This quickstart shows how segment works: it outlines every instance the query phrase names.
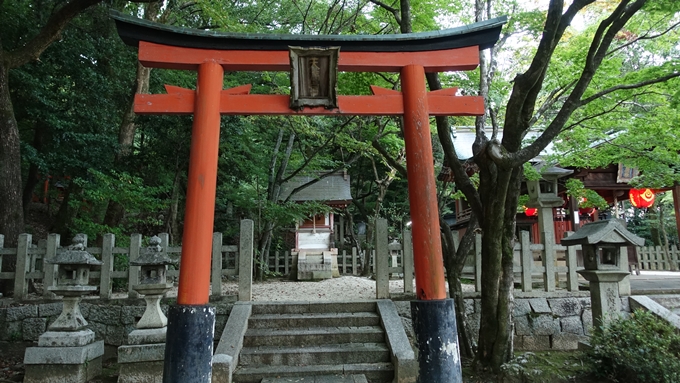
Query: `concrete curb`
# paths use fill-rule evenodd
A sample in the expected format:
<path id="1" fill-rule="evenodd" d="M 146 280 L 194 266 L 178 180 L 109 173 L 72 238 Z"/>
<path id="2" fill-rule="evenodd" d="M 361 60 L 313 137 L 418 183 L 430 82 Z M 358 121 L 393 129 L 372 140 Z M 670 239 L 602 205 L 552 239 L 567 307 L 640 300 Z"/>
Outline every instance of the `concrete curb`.
<path id="1" fill-rule="evenodd" d="M 387 340 L 387 344 L 391 351 L 391 357 L 395 370 L 394 383 L 415 383 L 418 372 L 418 365 L 415 359 L 415 355 L 407 337 L 395 305 L 391 300 L 377 300 L 378 312 L 381 318 L 381 322 L 385 331 Z"/>

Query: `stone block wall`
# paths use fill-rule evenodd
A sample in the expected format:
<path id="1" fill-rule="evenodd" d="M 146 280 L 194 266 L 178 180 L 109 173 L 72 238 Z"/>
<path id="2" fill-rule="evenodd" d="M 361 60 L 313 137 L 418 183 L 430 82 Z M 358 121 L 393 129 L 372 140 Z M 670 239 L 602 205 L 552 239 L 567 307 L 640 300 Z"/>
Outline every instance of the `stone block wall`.
<path id="1" fill-rule="evenodd" d="M 585 340 L 589 337 L 593 324 L 590 297 L 547 297 L 523 298 L 515 298 L 513 313 L 514 335 L 514 350 L 523 351 L 556 350 L 577 350 L 578 342 Z M 479 331 L 481 304 L 479 299 L 466 299 L 466 317 L 475 334 Z M 623 297 L 621 300 L 622 316 L 630 315 L 630 308 L 628 301 L 628 297 Z"/>
<path id="2" fill-rule="evenodd" d="M 95 332 L 97 339 L 103 339 L 106 345 L 120 346 L 125 343 L 128 334 L 135 329 L 134 325 L 143 315 L 145 308 L 145 302 L 141 299 L 128 299 L 126 300 L 84 300 L 80 305 L 82 315 L 88 322 L 88 327 Z M 47 326 L 58 317 L 62 310 L 62 301 L 48 301 L 47 302 L 25 303 L 20 305 L 5 307 L 0 307 L 0 341 L 37 341 L 39 336 L 47 330 Z M 216 309 L 215 339 L 219 340 L 232 307 L 233 302 L 210 302 Z M 161 305 L 162 310 L 167 314 L 168 304 L 174 304 L 173 300 L 164 300 Z"/>

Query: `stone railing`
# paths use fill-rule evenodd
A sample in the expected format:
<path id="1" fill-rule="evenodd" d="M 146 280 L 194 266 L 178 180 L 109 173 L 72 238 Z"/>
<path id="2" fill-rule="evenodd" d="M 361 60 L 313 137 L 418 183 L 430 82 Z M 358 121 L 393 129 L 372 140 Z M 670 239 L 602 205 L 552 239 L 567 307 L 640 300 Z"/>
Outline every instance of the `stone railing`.
<path id="1" fill-rule="evenodd" d="M 31 234 L 20 234 L 17 248 L 3 248 L 4 236 L 0 235 L 0 266 L 3 256 L 16 256 L 16 266 L 14 271 L 0 270 L 0 279 L 14 280 L 14 300 L 27 299 L 29 280 L 39 281 L 44 285 L 44 298 L 52 298 L 52 294 L 47 287 L 55 285 L 56 273 L 56 265 L 47 264 L 43 260 L 54 258 L 60 248 L 61 240 L 59 234 L 49 234 L 47 240 L 41 240 L 35 245 Z M 114 281 L 118 281 L 117 287 L 126 291 L 130 297 L 138 297 L 132 287 L 139 283 L 140 266 L 131 266 L 130 262 L 138 258 L 143 247 L 143 239 L 141 234 L 130 235 L 130 246 L 117 248 L 115 234 L 103 234 L 102 247 L 89 247 L 85 236 L 86 251 L 94 255 L 102 261 L 101 269 L 90 273 L 90 279 L 99 281 L 99 296 L 103 299 L 111 299 Z M 244 222 L 253 222 L 245 219 L 241 224 L 241 245 L 227 245 L 222 243 L 222 233 L 214 233 L 212 246 L 213 252 L 212 259 L 211 284 L 214 297 L 221 295 L 222 276 L 239 275 L 239 254 L 245 250 L 252 254 L 253 238 L 244 227 Z M 179 262 L 181 247 L 169 246 L 169 236 L 166 232 L 157 235 L 161 240 L 161 246 L 168 255 Z M 167 271 L 167 275 L 170 279 L 179 277 L 179 269 L 175 267 Z M 252 278 L 244 278 L 250 284 Z M 122 261 L 115 262 L 116 257 Z"/>

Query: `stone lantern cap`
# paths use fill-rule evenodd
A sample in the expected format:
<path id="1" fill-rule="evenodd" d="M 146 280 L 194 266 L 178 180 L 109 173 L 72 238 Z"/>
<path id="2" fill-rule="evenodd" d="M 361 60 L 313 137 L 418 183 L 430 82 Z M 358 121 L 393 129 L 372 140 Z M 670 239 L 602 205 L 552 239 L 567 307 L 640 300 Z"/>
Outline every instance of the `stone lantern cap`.
<path id="1" fill-rule="evenodd" d="M 149 239 L 149 246 L 145 248 L 137 259 L 130 262 L 131 265 L 136 266 L 156 266 L 167 265 L 177 263 L 172 259 L 171 259 L 160 245 L 161 241 L 158 236 L 154 236 Z"/>
<path id="2" fill-rule="evenodd" d="M 622 224 L 615 220 L 605 220 L 588 223 L 584 225 L 575 233 L 561 240 L 562 246 L 585 245 L 599 245 L 597 244 L 626 246 L 628 245 L 643 246 L 645 241 L 643 238 L 637 236 L 626 229 Z"/>
<path id="3" fill-rule="evenodd" d="M 558 167 L 553 166 L 549 167 L 544 167 L 538 170 L 544 180 L 555 180 L 566 176 L 573 173 L 573 170 Z"/>
<path id="4" fill-rule="evenodd" d="M 388 250 L 393 251 L 398 251 L 402 249 L 402 247 L 401 243 L 400 243 L 395 240 L 394 241 L 388 244 Z"/>
<path id="5" fill-rule="evenodd" d="M 44 261 L 47 263 L 61 265 L 102 265 L 102 262 L 96 259 L 93 255 L 86 251 L 84 246 L 85 238 L 83 235 L 79 234 L 74 237 L 70 246 L 65 250 L 58 252 L 54 258 Z"/>

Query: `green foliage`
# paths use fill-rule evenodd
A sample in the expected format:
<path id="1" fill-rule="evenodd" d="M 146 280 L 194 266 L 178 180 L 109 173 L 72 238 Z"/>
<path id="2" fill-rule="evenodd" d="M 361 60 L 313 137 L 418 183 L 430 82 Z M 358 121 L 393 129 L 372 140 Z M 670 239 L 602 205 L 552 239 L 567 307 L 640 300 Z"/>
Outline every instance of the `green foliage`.
<path id="1" fill-rule="evenodd" d="M 590 359 L 592 372 L 599 377 L 610 378 L 617 382 L 628 383 L 648 382 L 673 383 L 680 381 L 680 335 L 672 325 L 648 312 L 638 310 L 631 314 L 630 318 L 613 320 L 603 327 L 596 330 L 591 339 L 592 349 L 587 353 Z"/>
<path id="2" fill-rule="evenodd" d="M 523 171 L 524 177 L 526 180 L 535 181 L 540 180 L 542 177 L 540 173 L 531 163 L 527 162 L 523 164 Z"/>
<path id="3" fill-rule="evenodd" d="M 102 233 L 110 232 L 120 236 L 128 235 L 133 231 L 141 231 L 145 234 L 154 234 L 162 223 L 160 217 L 167 207 L 167 203 L 162 196 L 168 191 L 166 186 L 147 186 L 143 179 L 129 174 L 112 171 L 108 174 L 90 168 L 88 179 L 78 178 L 73 181 L 84 189 L 83 200 L 72 200 L 73 207 L 81 210 L 81 214 L 75 219 L 71 229 L 75 232 L 82 232 L 93 238 Z M 126 218 L 123 227 L 112 228 L 98 223 L 98 217 L 106 207 L 108 201 L 115 201 L 126 208 Z"/>
<path id="4" fill-rule="evenodd" d="M 580 353 L 574 352 L 567 352 L 551 351 L 549 352 L 526 352 L 519 355 L 501 366 L 501 381 L 505 383 L 538 383 L 549 382 L 554 383 L 580 381 L 580 378 L 587 373 L 583 365 L 584 356 Z"/>
<path id="5" fill-rule="evenodd" d="M 604 209 L 608 207 L 607 201 L 596 192 L 593 190 L 585 188 L 583 182 L 574 178 L 572 178 L 566 181 L 565 186 L 567 190 L 567 194 L 572 197 L 579 199 L 579 207 L 584 208 L 597 207 L 595 208 Z"/>

